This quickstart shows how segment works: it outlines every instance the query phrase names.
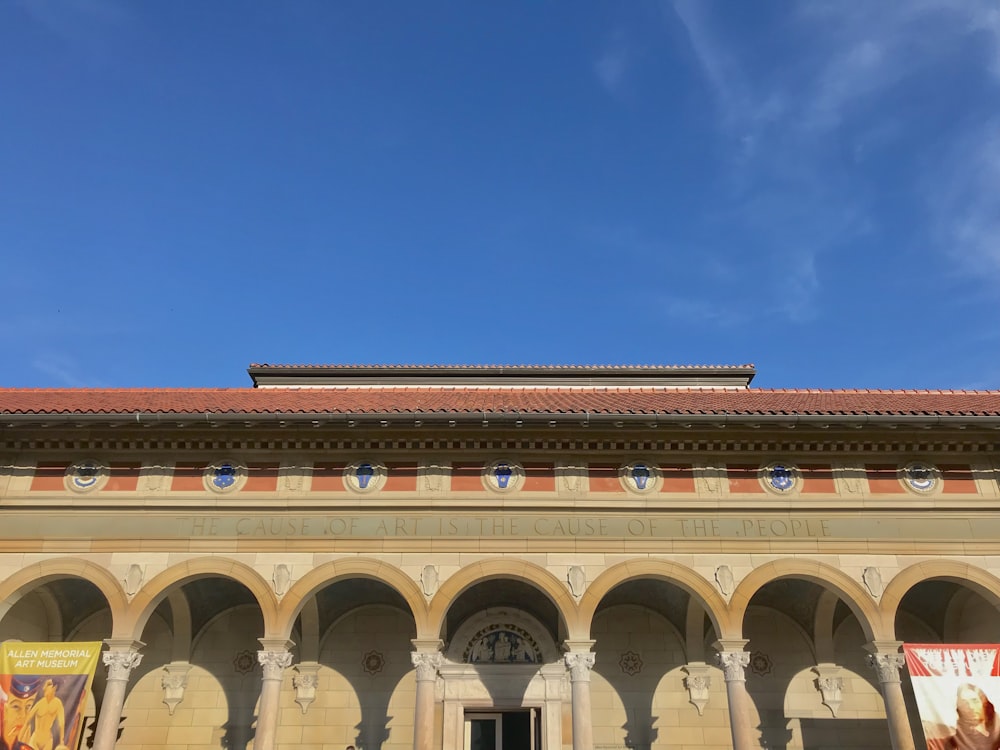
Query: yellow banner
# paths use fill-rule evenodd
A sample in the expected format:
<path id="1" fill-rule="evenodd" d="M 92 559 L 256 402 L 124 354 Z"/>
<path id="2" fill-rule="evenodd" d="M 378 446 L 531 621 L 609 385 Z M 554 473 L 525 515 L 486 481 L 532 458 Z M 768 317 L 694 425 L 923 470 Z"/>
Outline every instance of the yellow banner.
<path id="1" fill-rule="evenodd" d="M 86 700 L 100 656 L 102 642 L 62 643 L 32 643 L 7 641 L 0 646 L 0 750 L 67 750 L 78 746 Z"/>

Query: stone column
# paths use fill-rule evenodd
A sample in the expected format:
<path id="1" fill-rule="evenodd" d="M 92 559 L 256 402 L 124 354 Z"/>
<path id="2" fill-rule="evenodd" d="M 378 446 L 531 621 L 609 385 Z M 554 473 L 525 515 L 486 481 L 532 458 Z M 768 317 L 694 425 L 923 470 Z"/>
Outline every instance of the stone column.
<path id="1" fill-rule="evenodd" d="M 411 659 L 416 672 L 416 686 L 414 724 L 414 750 L 432 750 L 433 744 L 435 693 L 435 686 L 442 659 L 440 648 L 443 644 L 440 640 L 416 640 L 411 641 L 416 650 L 411 653 Z"/>
<path id="2" fill-rule="evenodd" d="M 572 750 L 593 750 L 593 735 L 590 686 L 590 674 L 595 662 L 596 655 L 588 650 L 594 643 L 590 642 L 565 643 L 568 650 L 564 656 L 565 664 L 569 670 L 571 683 L 572 739 Z"/>
<path id="3" fill-rule="evenodd" d="M 914 750 L 915 747 L 905 705 L 899 674 L 899 670 L 905 663 L 904 656 L 898 652 L 902 642 L 894 641 L 875 641 L 866 645 L 865 649 L 869 652 L 868 660 L 870 665 L 876 671 L 883 695 L 891 743 L 893 750 Z"/>
<path id="4" fill-rule="evenodd" d="M 126 694 L 127 684 L 133 669 L 141 663 L 142 655 L 137 652 L 146 644 L 128 639 L 105 639 L 108 649 L 101 657 L 108 673 L 104 697 L 101 705 L 94 737 L 94 750 L 112 750 L 117 740 Z"/>
<path id="5" fill-rule="evenodd" d="M 731 732 L 734 750 L 749 750 L 758 746 L 752 738 L 749 718 L 751 706 L 745 683 L 745 669 L 749 662 L 750 654 L 744 650 L 747 640 L 738 639 L 716 641 L 713 646 L 718 651 L 717 660 L 723 671 L 726 685 Z"/>
<path id="6" fill-rule="evenodd" d="M 255 737 L 252 750 L 274 750 L 278 724 L 279 701 L 284 670 L 291 665 L 292 655 L 289 650 L 294 644 L 289 641 L 281 639 L 259 639 L 263 649 L 258 652 L 258 661 L 261 665 L 263 673 Z"/>

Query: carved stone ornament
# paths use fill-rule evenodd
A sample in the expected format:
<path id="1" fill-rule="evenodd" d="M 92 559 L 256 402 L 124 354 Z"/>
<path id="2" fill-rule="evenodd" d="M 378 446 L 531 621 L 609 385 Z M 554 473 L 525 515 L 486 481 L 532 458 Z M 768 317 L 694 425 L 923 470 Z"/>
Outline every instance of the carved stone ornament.
<path id="1" fill-rule="evenodd" d="M 706 465 L 701 473 L 704 489 L 707 494 L 711 496 L 720 496 L 722 493 L 722 478 L 725 473 L 725 468 L 711 465 Z"/>
<path id="2" fill-rule="evenodd" d="M 819 665 L 813 669 L 818 675 L 816 685 L 822 696 L 822 701 L 831 711 L 835 718 L 842 702 L 842 697 L 844 682 L 840 667 L 833 665 Z"/>
<path id="3" fill-rule="evenodd" d="M 586 576 L 585 569 L 581 566 L 570 566 L 567 575 L 567 581 L 572 595 L 576 598 L 581 598 L 586 588 Z"/>
<path id="4" fill-rule="evenodd" d="M 291 580 L 291 573 L 287 564 L 276 564 L 274 568 L 272 576 L 272 584 L 275 594 L 280 598 L 284 596 L 290 588 Z"/>
<path id="5" fill-rule="evenodd" d="M 70 491 L 77 493 L 85 493 L 92 492 L 102 489 L 108 482 L 110 475 L 110 470 L 107 464 L 96 460 L 87 459 L 75 462 L 65 470 L 64 486 Z"/>
<path id="6" fill-rule="evenodd" d="M 291 652 L 284 650 L 261 650 L 257 652 L 257 659 L 262 667 L 264 680 L 281 680 L 284 670 L 290 666 L 293 658 Z"/>
<path id="7" fill-rule="evenodd" d="M 623 673 L 629 676 L 635 676 L 641 672 L 643 664 L 640 654 L 630 650 L 621 654 L 619 661 L 619 665 Z"/>
<path id="8" fill-rule="evenodd" d="M 490 491 L 500 493 L 509 493 L 519 491 L 524 484 L 525 478 L 525 469 L 520 463 L 505 459 L 500 459 L 492 462 L 485 467 L 481 475 L 483 486 Z"/>
<path id="9" fill-rule="evenodd" d="M 443 659 L 441 652 L 411 652 L 411 660 L 416 672 L 416 677 L 417 681 L 426 681 L 435 680 L 437 676 L 438 670 L 442 663 Z"/>
<path id="10" fill-rule="evenodd" d="M 867 659 L 869 666 L 875 670 L 880 683 L 889 683 L 900 682 L 899 670 L 905 663 L 903 654 L 893 653 L 876 653 L 868 655 Z"/>
<path id="11" fill-rule="evenodd" d="M 367 459 L 350 463 L 343 471 L 343 479 L 344 485 L 349 491 L 362 494 L 375 493 L 383 488 L 387 480 L 387 467 L 379 462 Z"/>
<path id="12" fill-rule="evenodd" d="M 371 650 L 363 654 L 362 659 L 362 666 L 365 672 L 372 676 L 374 676 L 381 672 L 385 665 L 385 658 L 382 652 L 375 650 Z"/>
<path id="13" fill-rule="evenodd" d="M 318 681 L 319 662 L 298 663 L 293 669 L 293 685 L 295 692 L 295 701 L 300 707 L 303 714 L 307 712 L 308 707 L 315 700 Z"/>
<path id="14" fill-rule="evenodd" d="M 424 595 L 429 598 L 433 596 L 437 590 L 439 582 L 439 577 L 438 568 L 434 565 L 429 564 L 424 566 L 421 572 L 421 584 Z"/>
<path id="15" fill-rule="evenodd" d="M 144 567 L 134 563 L 129 565 L 128 569 L 123 580 L 124 588 L 125 592 L 129 598 L 133 598 L 143 584 L 145 570 Z"/>
<path id="16" fill-rule="evenodd" d="M 689 694 L 689 702 L 696 707 L 700 717 L 703 711 L 709 700 L 709 693 L 711 685 L 710 668 L 705 664 L 687 664 L 684 669 L 687 673 L 684 682 Z"/>
<path id="17" fill-rule="evenodd" d="M 247 649 L 237 652 L 233 660 L 233 664 L 235 672 L 242 675 L 246 675 L 252 672 L 256 666 L 255 656 L 252 650 Z"/>
<path id="18" fill-rule="evenodd" d="M 564 661 L 570 672 L 571 681 L 575 682 L 582 681 L 589 681 L 591 672 L 596 660 L 596 655 L 591 652 L 569 652 L 564 655 Z"/>
<path id="19" fill-rule="evenodd" d="M 191 668 L 191 664 L 187 662 L 172 662 L 164 666 L 164 671 L 161 677 L 161 686 L 164 692 L 163 703 L 167 706 L 169 715 L 173 715 L 178 704 L 182 701 L 187 683 L 188 674 Z"/>
<path id="20" fill-rule="evenodd" d="M 862 579 L 869 592 L 874 599 L 879 599 L 884 591 L 884 587 L 880 572 L 877 567 L 866 567 L 863 572 Z"/>
<path id="21" fill-rule="evenodd" d="M 209 492 L 225 494 L 238 492 L 246 483 L 248 476 L 248 470 L 245 464 L 232 458 L 225 458 L 214 462 L 205 468 L 203 475 L 203 485 Z"/>
<path id="22" fill-rule="evenodd" d="M 715 580 L 722 594 L 728 597 L 733 593 L 735 586 L 734 577 L 731 568 L 727 565 L 719 565 L 715 571 Z"/>
<path id="23" fill-rule="evenodd" d="M 717 654 L 716 658 L 717 662 L 724 672 L 724 678 L 726 682 L 737 681 L 745 681 L 745 670 L 750 661 L 750 653 L 743 651 L 722 651 Z"/>
<path id="24" fill-rule="evenodd" d="M 102 656 L 103 663 L 107 668 L 109 682 L 114 680 L 127 681 L 129 678 L 132 670 L 139 665 L 142 659 L 142 654 L 135 651 L 107 651 Z"/>

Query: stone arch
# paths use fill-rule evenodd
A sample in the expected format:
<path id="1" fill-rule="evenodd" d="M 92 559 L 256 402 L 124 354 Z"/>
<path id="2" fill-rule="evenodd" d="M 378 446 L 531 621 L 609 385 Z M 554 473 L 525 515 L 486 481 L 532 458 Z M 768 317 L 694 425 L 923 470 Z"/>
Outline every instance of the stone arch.
<path id="1" fill-rule="evenodd" d="M 313 569 L 295 583 L 282 599 L 278 612 L 276 636 L 286 638 L 291 634 L 296 619 L 307 602 L 321 589 L 340 580 L 348 578 L 366 578 L 384 583 L 401 595 L 408 605 L 415 622 L 418 638 L 426 623 L 427 606 L 423 595 L 415 581 L 398 568 L 385 562 L 368 558 L 345 558 L 325 563 Z"/>
<path id="2" fill-rule="evenodd" d="M 630 580 L 645 578 L 656 579 L 679 586 L 687 592 L 704 607 L 719 638 L 739 637 L 739 628 L 731 625 L 725 601 L 706 579 L 693 570 L 678 563 L 664 560 L 630 560 L 613 566 L 605 571 L 589 586 L 581 600 L 579 610 L 580 626 L 585 638 L 589 636 L 594 615 L 603 598 L 615 587 Z"/>
<path id="3" fill-rule="evenodd" d="M 741 628 L 745 612 L 754 594 L 767 583 L 783 578 L 799 578 L 813 582 L 825 589 L 832 590 L 842 597 L 857 618 L 868 641 L 891 638 L 891 629 L 886 632 L 879 610 L 869 595 L 861 585 L 841 570 L 817 561 L 797 558 L 786 558 L 769 562 L 756 568 L 739 583 L 731 599 L 729 607 L 731 620 Z"/>
<path id="4" fill-rule="evenodd" d="M 895 638 L 895 622 L 899 606 L 903 598 L 912 587 L 923 581 L 933 579 L 946 579 L 960 584 L 975 591 L 986 599 L 992 605 L 1000 611 L 1000 579 L 987 571 L 967 563 L 951 560 L 926 560 L 907 567 L 896 574 L 886 587 L 881 600 L 879 609 L 886 632 Z"/>
<path id="5" fill-rule="evenodd" d="M 433 599 L 427 614 L 426 628 L 418 631 L 418 638 L 438 638 L 452 603 L 467 589 L 474 585 L 491 579 L 508 578 L 524 582 L 532 586 L 548 597 L 555 607 L 567 634 L 567 639 L 572 640 L 586 637 L 586 633 L 579 628 L 577 608 L 567 587 L 546 569 L 533 563 L 522 560 L 500 558 L 480 561 L 464 567 L 444 582 Z"/>
<path id="6" fill-rule="evenodd" d="M 124 626 L 128 604 L 122 584 L 104 567 L 89 561 L 76 558 L 56 558 L 31 564 L 9 577 L 0 584 L 0 620 L 5 616 L 12 606 L 28 591 L 49 581 L 61 578 L 79 578 L 87 581 L 97 587 L 104 597 L 111 611 L 113 630 L 112 635 L 116 635 Z"/>
<path id="7" fill-rule="evenodd" d="M 123 637 L 141 640 L 142 631 L 159 602 L 175 588 L 192 579 L 210 577 L 226 578 L 244 585 L 253 595 L 261 611 L 266 637 L 274 632 L 277 619 L 277 602 L 272 590 L 260 574 L 248 565 L 231 559 L 219 557 L 202 557 L 185 561 L 164 570 L 142 586 L 128 607 L 127 618 L 123 624 Z"/>

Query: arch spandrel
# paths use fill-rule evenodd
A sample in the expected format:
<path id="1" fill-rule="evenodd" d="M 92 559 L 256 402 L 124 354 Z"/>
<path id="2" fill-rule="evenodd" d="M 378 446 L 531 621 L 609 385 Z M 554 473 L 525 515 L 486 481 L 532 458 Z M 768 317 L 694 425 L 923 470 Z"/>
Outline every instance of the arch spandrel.
<path id="1" fill-rule="evenodd" d="M 287 637 L 292 631 L 296 619 L 307 601 L 322 589 L 340 580 L 351 578 L 366 578 L 382 582 L 402 596 L 408 605 L 419 635 L 426 623 L 427 607 L 424 597 L 416 582 L 397 567 L 383 561 L 369 558 L 344 558 L 325 563 L 313 569 L 294 583 L 282 599 L 278 611 L 278 637 Z"/>
<path id="2" fill-rule="evenodd" d="M 729 612 L 723 598 L 707 580 L 692 569 L 675 562 L 664 560 L 629 560 L 611 567 L 598 576 L 588 588 L 581 599 L 579 610 L 580 624 L 585 637 L 589 637 L 592 622 L 600 602 L 615 587 L 630 580 L 645 578 L 660 580 L 678 586 L 688 592 L 705 610 L 719 638 L 739 637 L 739 626 L 730 624 Z"/>
<path id="3" fill-rule="evenodd" d="M 888 633 L 894 633 L 896 619 L 901 601 L 908 591 L 916 585 L 926 580 L 941 579 L 949 580 L 969 588 L 981 595 L 1000 611 L 1000 578 L 974 565 L 953 560 L 926 560 L 909 566 L 898 572 L 886 586 L 879 607 L 881 616 Z"/>
<path id="4" fill-rule="evenodd" d="M 114 632 L 118 630 L 127 619 L 128 601 L 121 582 L 107 569 L 93 562 L 76 558 L 56 558 L 31 564 L 9 577 L 0 584 L 0 620 L 25 593 L 51 580 L 63 578 L 80 578 L 93 584 L 103 595 L 111 611 Z"/>
<path id="5" fill-rule="evenodd" d="M 841 597 L 857 618 L 868 640 L 892 639 L 892 630 L 884 630 L 884 622 L 877 606 L 863 586 L 841 570 L 817 561 L 798 558 L 791 558 L 772 561 L 757 567 L 740 582 L 733 594 L 729 607 L 731 620 L 741 628 L 744 615 L 755 593 L 768 583 L 784 578 L 797 578 L 813 582 L 825 589 L 833 591 Z"/>
<path id="6" fill-rule="evenodd" d="M 203 557 L 188 560 L 170 567 L 162 571 L 143 585 L 129 604 L 126 618 L 123 622 L 121 636 L 139 640 L 146 623 L 158 604 L 174 589 L 193 579 L 211 577 L 226 578 L 242 584 L 251 592 L 260 608 L 264 624 L 265 636 L 275 632 L 277 620 L 277 600 L 270 586 L 256 570 L 241 562 L 221 557 Z"/>
<path id="7" fill-rule="evenodd" d="M 422 638 L 438 638 L 451 604 L 466 590 L 472 586 L 491 579 L 508 578 L 521 581 L 534 587 L 547 596 L 556 608 L 570 640 L 580 638 L 577 607 L 567 587 L 550 572 L 537 564 L 522 560 L 500 558 L 478 561 L 462 568 L 442 583 L 432 601 L 428 614 L 426 631 L 417 635 Z"/>

